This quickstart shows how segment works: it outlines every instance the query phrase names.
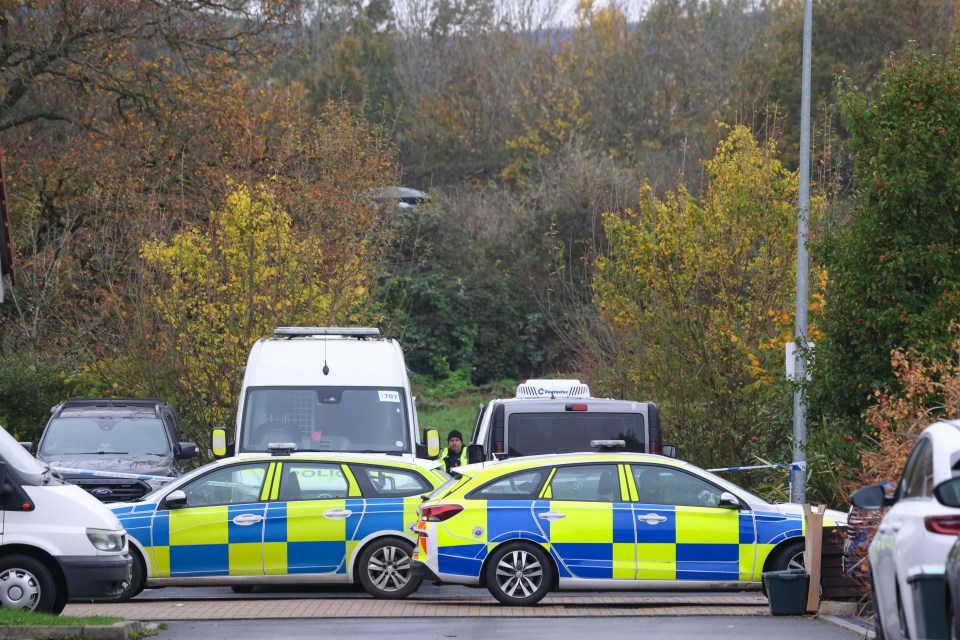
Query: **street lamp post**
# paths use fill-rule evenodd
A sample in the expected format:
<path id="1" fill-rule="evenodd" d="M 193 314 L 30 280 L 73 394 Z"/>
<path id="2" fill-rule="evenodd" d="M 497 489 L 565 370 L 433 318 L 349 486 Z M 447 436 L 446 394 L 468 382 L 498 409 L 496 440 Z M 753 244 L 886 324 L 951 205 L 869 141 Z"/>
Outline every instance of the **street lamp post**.
<path id="1" fill-rule="evenodd" d="M 807 246 L 809 199 L 811 61 L 812 33 L 812 0 L 805 0 L 804 11 L 802 70 L 800 161 L 799 172 L 799 196 L 797 250 L 795 339 L 797 345 L 807 345 L 808 269 L 809 260 Z M 806 444 L 807 438 L 805 409 L 802 390 L 799 386 L 806 381 L 806 358 L 809 352 L 806 348 L 796 348 L 794 352 L 797 389 L 794 393 L 793 422 L 793 462 L 791 469 L 790 498 L 793 503 L 805 503 L 806 475 Z"/>

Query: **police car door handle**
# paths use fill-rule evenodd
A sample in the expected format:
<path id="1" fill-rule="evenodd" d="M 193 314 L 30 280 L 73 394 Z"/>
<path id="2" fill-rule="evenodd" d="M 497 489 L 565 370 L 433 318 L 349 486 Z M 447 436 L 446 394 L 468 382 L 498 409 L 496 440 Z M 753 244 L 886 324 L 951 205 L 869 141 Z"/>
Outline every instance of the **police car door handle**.
<path id="1" fill-rule="evenodd" d="M 639 516 L 638 515 L 637 519 L 648 524 L 654 525 L 665 521 L 668 518 L 653 513 L 643 515 Z"/>
<path id="2" fill-rule="evenodd" d="M 242 526 L 255 524 L 260 522 L 264 519 L 262 516 L 255 514 L 248 513 L 246 514 L 241 514 L 234 517 L 232 521 L 234 524 Z"/>
<path id="3" fill-rule="evenodd" d="M 323 513 L 324 516 L 331 519 L 341 519 L 346 518 L 352 515 L 352 511 L 347 509 L 334 508 L 328 510 Z"/>
<path id="4" fill-rule="evenodd" d="M 554 511 L 549 511 L 542 513 L 538 514 L 538 517 L 545 520 L 552 521 L 559 520 L 566 517 L 566 514 Z"/>

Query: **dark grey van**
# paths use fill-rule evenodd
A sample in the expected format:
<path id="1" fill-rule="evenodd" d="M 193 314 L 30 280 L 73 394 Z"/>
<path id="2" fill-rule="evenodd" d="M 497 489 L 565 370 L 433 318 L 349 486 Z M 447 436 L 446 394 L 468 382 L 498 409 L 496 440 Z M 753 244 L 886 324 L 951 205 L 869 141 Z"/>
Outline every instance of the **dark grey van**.
<path id="1" fill-rule="evenodd" d="M 659 409 L 655 403 L 592 397 L 588 386 L 577 380 L 530 380 L 518 386 L 516 398 L 497 399 L 480 408 L 468 450 L 469 462 L 533 455 L 610 450 L 662 454 L 666 452 L 661 440 Z M 667 455 L 675 455 L 674 447 L 667 445 Z"/>

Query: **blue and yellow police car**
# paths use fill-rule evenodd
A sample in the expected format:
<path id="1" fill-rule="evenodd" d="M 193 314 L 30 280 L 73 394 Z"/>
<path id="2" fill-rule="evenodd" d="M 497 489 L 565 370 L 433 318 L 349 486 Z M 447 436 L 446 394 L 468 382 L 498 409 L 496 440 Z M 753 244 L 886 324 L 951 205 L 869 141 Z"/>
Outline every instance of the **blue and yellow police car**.
<path id="1" fill-rule="evenodd" d="M 586 589 L 747 588 L 760 586 L 762 572 L 803 566 L 804 522 L 801 504 L 772 504 L 723 479 L 683 461 L 657 455 L 588 453 L 538 456 L 463 466 L 453 470 L 453 477 L 421 503 L 415 531 L 418 537 L 413 557 L 413 574 L 438 583 L 484 586 L 503 604 L 526 605 L 537 603 L 551 590 Z M 823 526 L 845 526 L 844 513 L 827 509 Z"/>
<path id="2" fill-rule="evenodd" d="M 257 584 L 359 583 L 376 598 L 401 599 L 418 588 L 421 580 L 410 573 L 413 537 L 409 530 L 422 497 L 449 479 L 440 462 L 381 454 L 294 454 L 281 445 L 271 454 L 234 457 L 208 464 L 134 502 L 110 505 L 129 535 L 133 579 L 120 599 L 127 600 L 148 587 L 204 585 L 230 585 L 235 592 L 248 592 Z"/>

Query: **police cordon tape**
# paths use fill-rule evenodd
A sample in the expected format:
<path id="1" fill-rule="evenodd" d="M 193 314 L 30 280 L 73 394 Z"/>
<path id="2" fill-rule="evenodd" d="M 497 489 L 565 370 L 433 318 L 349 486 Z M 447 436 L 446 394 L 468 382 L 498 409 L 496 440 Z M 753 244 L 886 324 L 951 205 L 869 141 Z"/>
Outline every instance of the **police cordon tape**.
<path id="1" fill-rule="evenodd" d="M 806 470 L 806 462 L 800 462 L 796 463 L 787 463 L 747 466 L 743 466 L 720 468 L 716 468 L 706 469 L 710 472 L 716 472 L 735 471 L 774 468 L 790 467 L 792 471 L 802 471 Z"/>
<path id="2" fill-rule="evenodd" d="M 157 485 L 164 485 L 178 479 L 174 477 L 147 475 L 107 471 L 101 471 L 63 467 L 50 467 L 55 471 L 61 474 L 67 474 L 94 477 L 117 478 L 141 480 L 147 482 L 152 482 Z"/>

